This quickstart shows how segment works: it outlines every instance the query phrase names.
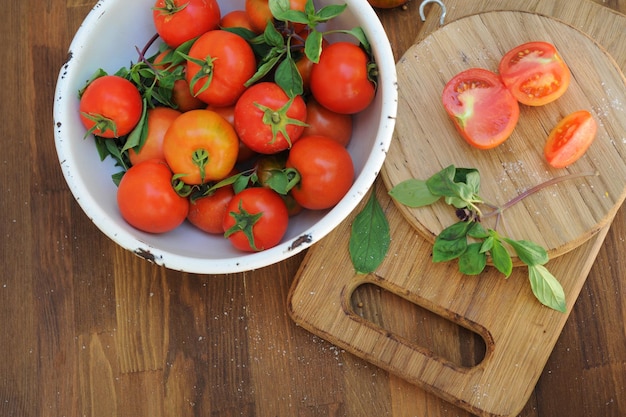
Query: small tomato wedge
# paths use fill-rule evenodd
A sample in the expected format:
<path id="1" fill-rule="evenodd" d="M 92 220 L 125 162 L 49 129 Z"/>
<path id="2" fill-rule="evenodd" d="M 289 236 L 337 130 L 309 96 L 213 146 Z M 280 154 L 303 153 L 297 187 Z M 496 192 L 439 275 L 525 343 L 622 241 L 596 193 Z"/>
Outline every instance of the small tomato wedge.
<path id="1" fill-rule="evenodd" d="M 512 133 L 519 118 L 519 105 L 517 101 L 505 86 L 497 74 L 482 68 L 472 68 L 456 74 L 446 85 L 443 90 L 442 99 L 444 107 L 462 137 L 471 145 L 480 149 L 491 149 L 503 143 Z"/>
<path id="2" fill-rule="evenodd" d="M 553 128 L 548 137 L 544 150 L 544 154 L 547 162 L 552 166 L 556 168 L 562 168 L 572 164 L 581 157 L 588 149 L 594 140 L 597 132 L 597 123 L 591 114 L 585 110 L 581 110 L 570 114 L 565 117 Z"/>
<path id="3" fill-rule="evenodd" d="M 531 106 L 540 106 L 554 101 L 563 95 L 570 84 L 571 72 L 552 43 L 534 41 L 520 45 L 512 49 L 504 55 L 499 64 L 499 72 L 505 85 L 520 103 Z"/>

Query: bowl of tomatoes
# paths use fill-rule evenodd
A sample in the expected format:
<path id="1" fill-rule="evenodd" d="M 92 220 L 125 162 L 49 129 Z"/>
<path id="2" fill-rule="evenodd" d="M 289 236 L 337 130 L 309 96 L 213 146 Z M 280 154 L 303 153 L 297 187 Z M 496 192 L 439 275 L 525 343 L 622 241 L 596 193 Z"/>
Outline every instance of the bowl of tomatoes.
<path id="1" fill-rule="evenodd" d="M 319 241 L 347 218 L 367 193 L 383 165 L 395 125 L 397 98 L 395 62 L 388 38 L 375 12 L 358 0 L 227 0 L 218 0 L 207 9 L 209 1 L 143 0 L 100 0 L 86 17 L 69 46 L 68 60 L 60 70 L 54 99 L 55 143 L 63 175 L 78 204 L 92 222 L 115 243 L 145 259 L 169 269 L 200 274 L 225 274 L 257 269 L 285 260 Z M 355 96 L 331 83 L 335 78 L 345 85 L 367 82 L 368 96 Z M 227 49 L 239 44 L 246 58 L 219 70 L 228 62 Z M 339 63 L 348 56 L 358 70 L 342 75 Z M 177 27 L 169 26 L 162 14 L 177 13 Z M 223 79 L 225 73 L 235 78 L 235 82 Z M 342 133 L 343 139 L 335 137 L 329 132 Z M 202 28 L 197 22 L 213 21 Z M 139 94 L 127 87 L 134 84 Z M 174 87 L 184 83 L 182 91 Z"/>

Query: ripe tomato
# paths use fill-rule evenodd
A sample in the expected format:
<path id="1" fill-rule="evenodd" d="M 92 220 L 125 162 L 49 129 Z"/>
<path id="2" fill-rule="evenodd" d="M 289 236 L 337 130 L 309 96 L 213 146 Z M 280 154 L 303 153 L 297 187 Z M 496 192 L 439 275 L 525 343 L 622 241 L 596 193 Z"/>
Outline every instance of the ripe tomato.
<path id="1" fill-rule="evenodd" d="M 153 9 L 153 20 L 158 34 L 167 45 L 175 49 L 183 43 L 199 36 L 208 31 L 218 28 L 221 16 L 220 9 L 217 0 L 156 0 Z"/>
<path id="2" fill-rule="evenodd" d="M 220 25 L 223 28 L 231 28 L 242 27 L 254 32 L 255 31 L 245 10 L 233 10 L 222 17 Z"/>
<path id="3" fill-rule="evenodd" d="M 300 173 L 300 182 L 291 191 L 292 195 L 299 204 L 305 208 L 314 210 L 331 208 L 341 200 L 351 187 L 354 179 L 354 166 L 351 156 L 343 146 L 333 139 L 323 136 L 307 136 L 300 139 L 291 149 L 285 167 L 293 168 Z"/>
<path id="4" fill-rule="evenodd" d="M 338 113 L 351 114 L 357 113 L 367 108 L 374 98 L 376 88 L 372 78 L 372 64 L 366 52 L 357 45 L 347 42 L 336 42 L 323 48 L 318 63 L 311 68 L 310 87 L 313 97 L 321 104 L 327 108 Z"/>
<path id="5" fill-rule="evenodd" d="M 223 219 L 223 228 L 225 235 L 236 248 L 243 251 L 261 251 L 277 245 L 285 234 L 288 224 L 288 212 L 282 197 L 270 188 L 259 187 L 245 189 L 234 196 L 228 204 L 227 213 Z"/>
<path id="6" fill-rule="evenodd" d="M 212 30 L 200 36 L 189 50 L 189 58 L 187 62 L 186 79 L 193 92 L 193 95 L 210 105 L 217 106 L 226 106 L 233 105 L 246 88 L 243 84 L 256 73 L 256 58 L 250 45 L 241 37 L 233 33 L 223 30 Z"/>
<path id="7" fill-rule="evenodd" d="M 171 125 L 165 135 L 163 142 L 163 150 L 167 163 L 175 174 L 182 175 L 181 180 L 187 184 L 200 184 L 225 178 L 233 168 L 236 162 L 239 143 L 236 133 L 231 125 L 221 116 L 210 110 L 201 109 L 182 113 Z"/>
<path id="8" fill-rule="evenodd" d="M 480 149 L 488 149 L 496 147 L 507 139 L 514 129 L 519 118 L 519 104 L 502 82 L 497 74 L 482 68 L 471 68 L 456 75 L 447 83 L 443 90 L 442 99 L 444 107 L 462 137 L 471 145 Z"/>
<path id="9" fill-rule="evenodd" d="M 145 160 L 152 159 L 159 159 L 165 162 L 165 157 L 163 153 L 163 141 L 165 133 L 174 120 L 182 113 L 169 107 L 156 107 L 147 111 L 147 135 L 144 144 L 138 152 L 131 148 L 128 155 L 132 165 L 135 165 Z"/>
<path id="10" fill-rule="evenodd" d="M 89 133 L 105 138 L 114 138 L 126 135 L 132 131 L 140 120 L 143 110 L 143 100 L 136 86 L 126 79 L 115 75 L 106 75 L 95 79 L 87 86 L 81 96 L 79 105 L 80 117 L 83 124 L 87 129 Z"/>
<path id="11" fill-rule="evenodd" d="M 520 103 L 532 106 L 540 106 L 556 100 L 564 94 L 570 83 L 571 75 L 568 67 L 552 44 L 545 42 L 530 42 L 518 46 L 512 49 L 504 55 L 499 64 L 499 72 L 504 83 Z"/>
<path id="12" fill-rule="evenodd" d="M 164 233 L 172 230 L 179 226 L 185 219 L 188 213 L 189 203 L 187 199 L 177 194 L 171 183 L 172 173 L 164 161 L 154 160 L 148 160 L 135 165 L 128 169 L 120 181 L 117 193 L 117 202 L 122 217 L 132 226 L 140 230 L 150 233 Z"/>
<path id="13" fill-rule="evenodd" d="M 584 154 L 590 146 L 594 140 L 597 132 L 597 122 L 589 112 L 585 110 L 580 110 L 568 115 L 559 122 L 552 130 L 549 135 L 544 148 L 544 154 L 547 161 L 550 165 L 556 168 L 562 168 L 572 164 Z"/>
<path id="14" fill-rule="evenodd" d="M 305 102 L 301 96 L 296 96 L 291 100 L 278 84 L 271 82 L 262 82 L 249 87 L 242 95 L 235 105 L 235 129 L 241 140 L 251 149 L 256 152 L 266 154 L 273 154 L 290 148 L 300 137 L 305 124 L 307 110 Z"/>
<path id="15" fill-rule="evenodd" d="M 373 7 L 378 8 L 393 8 L 406 4 L 408 0 L 368 0 L 369 4 Z"/>
<path id="16" fill-rule="evenodd" d="M 227 212 L 227 207 L 234 194 L 232 186 L 225 186 L 216 189 L 213 193 L 207 196 L 201 197 L 190 202 L 189 211 L 187 218 L 191 224 L 207 233 L 214 234 L 220 234 L 224 232 L 223 227 L 223 219 Z"/>
<path id="17" fill-rule="evenodd" d="M 348 114 L 342 114 L 331 111 L 312 99 L 307 102 L 307 116 L 306 121 L 307 125 L 304 129 L 302 136 L 320 135 L 329 137 L 337 141 L 344 146 L 347 146 L 352 136 L 352 115 Z"/>

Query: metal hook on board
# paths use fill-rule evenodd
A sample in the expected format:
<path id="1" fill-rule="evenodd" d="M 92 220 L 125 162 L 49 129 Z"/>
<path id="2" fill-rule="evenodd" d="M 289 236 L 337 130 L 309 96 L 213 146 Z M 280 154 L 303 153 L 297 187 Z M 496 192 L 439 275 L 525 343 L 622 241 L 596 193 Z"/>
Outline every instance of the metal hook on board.
<path id="1" fill-rule="evenodd" d="M 440 25 L 443 25 L 447 11 L 444 3 L 440 0 L 423 0 L 420 5 L 419 7 L 419 11 L 420 17 L 422 21 L 425 21 L 426 19 L 424 11 L 425 6 L 430 3 L 435 3 L 439 5 L 441 9 L 440 20 Z"/>

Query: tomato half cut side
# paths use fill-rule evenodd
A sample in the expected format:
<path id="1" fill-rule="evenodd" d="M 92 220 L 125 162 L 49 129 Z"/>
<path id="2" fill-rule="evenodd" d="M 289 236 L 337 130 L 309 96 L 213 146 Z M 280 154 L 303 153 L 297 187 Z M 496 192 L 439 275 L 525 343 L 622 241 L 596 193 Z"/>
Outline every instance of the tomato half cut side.
<path id="1" fill-rule="evenodd" d="M 582 157 L 591 145 L 595 138 L 597 131 L 597 122 L 589 112 L 585 110 L 581 110 L 570 114 L 563 118 L 552 130 L 549 135 L 544 148 L 544 154 L 547 162 L 552 166 L 556 168 L 562 168 L 570 165 Z"/>
<path id="2" fill-rule="evenodd" d="M 483 68 L 472 68 L 456 74 L 444 87 L 442 98 L 443 105 L 458 131 L 469 144 L 480 149 L 491 149 L 503 143 L 512 133 L 519 119 L 519 104 L 502 82 L 499 75 Z"/>
<path id="3" fill-rule="evenodd" d="M 531 106 L 540 106 L 554 101 L 563 95 L 570 84 L 571 74 L 567 65 L 563 60 L 554 45 L 547 42 L 534 41 L 520 45 L 510 50 L 504 55 L 499 64 L 499 72 L 504 83 L 520 103 Z"/>

